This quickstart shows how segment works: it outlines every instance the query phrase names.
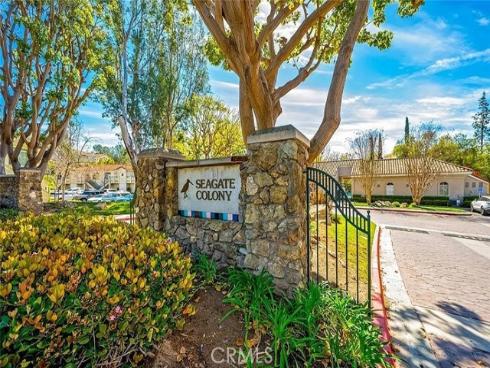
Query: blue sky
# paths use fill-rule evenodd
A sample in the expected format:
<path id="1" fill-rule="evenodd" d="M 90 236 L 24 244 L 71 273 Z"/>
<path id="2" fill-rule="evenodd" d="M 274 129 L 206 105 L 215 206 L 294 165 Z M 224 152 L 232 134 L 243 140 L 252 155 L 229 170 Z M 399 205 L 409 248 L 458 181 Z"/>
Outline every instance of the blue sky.
<path id="1" fill-rule="evenodd" d="M 356 46 L 345 90 L 341 125 L 329 145 L 332 151 L 345 152 L 348 148 L 348 139 L 360 130 L 376 128 L 383 129 L 386 135 L 386 151 L 390 150 L 402 134 L 405 116 L 413 123 L 432 121 L 440 123 L 446 131 L 471 133 L 472 116 L 477 108 L 477 101 L 484 90 L 490 93 L 490 0 L 459 1 L 451 0 L 426 0 L 426 3 L 416 15 L 410 18 L 397 17 L 394 6 L 388 9 L 388 22 L 383 26 L 395 32 L 392 48 L 383 51 L 363 45 Z M 279 125 L 292 124 L 310 137 L 314 134 L 322 118 L 325 99 L 330 81 L 332 65 L 322 65 L 307 81 L 286 96 L 282 101 L 283 112 L 278 121 Z M 95 138 L 99 144 L 117 144 L 117 128 L 113 129 L 110 121 L 103 119 L 100 106 L 93 102 L 88 102 L 80 111 L 79 117 L 84 123 L 87 133 Z M 238 107 L 238 88 L 236 75 L 213 66 L 209 66 L 209 77 L 212 92 L 234 109 Z M 294 74 L 295 70 L 292 66 L 285 66 L 281 72 L 281 78 L 286 79 Z"/>

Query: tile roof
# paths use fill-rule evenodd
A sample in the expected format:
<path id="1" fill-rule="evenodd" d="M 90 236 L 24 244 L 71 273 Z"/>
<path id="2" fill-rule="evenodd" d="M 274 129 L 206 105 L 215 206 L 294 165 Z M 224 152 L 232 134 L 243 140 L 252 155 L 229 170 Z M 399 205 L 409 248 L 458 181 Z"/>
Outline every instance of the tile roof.
<path id="1" fill-rule="evenodd" d="M 345 172 L 340 176 L 349 176 L 345 173 L 350 172 L 350 176 L 355 176 L 360 176 L 359 164 L 360 160 L 356 159 L 349 160 L 329 161 L 318 162 L 313 165 L 322 170 L 335 177 L 337 177 L 339 172 Z M 407 167 L 408 159 L 384 159 L 375 161 L 375 175 L 380 176 L 388 176 L 407 175 Z M 433 164 L 434 172 L 438 174 L 455 174 L 459 173 L 464 174 L 472 174 L 473 170 L 469 168 L 457 165 L 447 162 L 435 159 L 433 159 Z"/>
<path id="2" fill-rule="evenodd" d="M 97 171 L 114 171 L 120 169 L 118 168 L 123 168 L 127 170 L 132 172 L 133 170 L 131 165 L 127 164 L 87 164 L 78 166 L 72 168 L 73 171 L 85 171 L 83 172 L 92 171 L 90 172 Z"/>

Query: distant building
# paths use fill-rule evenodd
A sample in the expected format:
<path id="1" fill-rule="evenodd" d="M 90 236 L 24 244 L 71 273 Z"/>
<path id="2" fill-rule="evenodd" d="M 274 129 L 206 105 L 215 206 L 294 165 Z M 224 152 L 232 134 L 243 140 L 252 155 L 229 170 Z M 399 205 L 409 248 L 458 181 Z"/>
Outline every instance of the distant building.
<path id="1" fill-rule="evenodd" d="M 448 197 L 453 200 L 463 199 L 463 197 L 485 195 L 489 193 L 489 183 L 485 180 L 477 176 L 472 169 L 439 160 L 433 159 L 433 165 L 434 179 L 424 195 L 427 196 L 435 196 Z M 375 170 L 373 191 L 372 196 L 411 196 L 407 171 L 408 159 L 384 159 L 375 161 Z M 360 173 L 360 160 L 340 160 L 334 161 L 317 162 L 316 167 L 328 173 L 349 188 L 353 195 L 365 196 L 362 187 L 362 177 Z"/>
<path id="2" fill-rule="evenodd" d="M 82 165 L 71 169 L 66 181 L 66 187 L 72 189 L 81 189 L 85 190 L 96 189 L 98 190 L 103 189 L 109 190 L 134 192 L 135 188 L 135 176 L 131 165 L 115 164 L 102 164 L 100 165 Z"/>

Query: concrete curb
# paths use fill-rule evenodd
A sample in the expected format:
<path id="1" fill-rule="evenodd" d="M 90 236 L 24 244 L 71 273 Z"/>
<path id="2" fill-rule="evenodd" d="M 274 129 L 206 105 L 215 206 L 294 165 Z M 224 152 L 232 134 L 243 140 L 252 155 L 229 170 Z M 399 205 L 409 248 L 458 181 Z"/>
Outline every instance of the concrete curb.
<path id="1" fill-rule="evenodd" d="M 373 292 L 371 300 L 373 312 L 373 322 L 380 330 L 382 339 L 384 343 L 384 349 L 386 353 L 395 356 L 395 351 L 392 344 L 392 336 L 390 330 L 387 310 L 384 295 L 384 290 L 382 280 L 382 275 L 380 265 L 380 243 L 381 229 L 378 225 L 374 236 L 375 244 L 371 257 L 372 257 L 372 262 Z M 388 362 L 392 367 L 396 367 L 396 361 L 393 359 L 389 359 Z"/>
<path id="2" fill-rule="evenodd" d="M 438 215 L 459 216 L 470 216 L 474 215 L 470 212 L 458 212 L 440 211 L 436 211 L 414 210 L 406 209 L 390 208 L 368 207 L 366 207 L 356 206 L 357 209 L 365 210 L 378 211 L 394 212 L 409 213 L 413 213 L 418 214 L 416 213 L 429 214 Z"/>
<path id="3" fill-rule="evenodd" d="M 398 366 L 403 367 L 410 367 L 439 368 L 438 362 L 430 345 L 429 339 L 415 307 L 413 306 L 404 284 L 398 267 L 391 240 L 390 231 L 383 226 L 379 226 L 382 230 L 380 240 L 380 255 L 383 287 L 385 291 L 385 295 L 389 304 L 388 309 L 388 318 L 393 338 L 393 345 L 399 358 Z"/>

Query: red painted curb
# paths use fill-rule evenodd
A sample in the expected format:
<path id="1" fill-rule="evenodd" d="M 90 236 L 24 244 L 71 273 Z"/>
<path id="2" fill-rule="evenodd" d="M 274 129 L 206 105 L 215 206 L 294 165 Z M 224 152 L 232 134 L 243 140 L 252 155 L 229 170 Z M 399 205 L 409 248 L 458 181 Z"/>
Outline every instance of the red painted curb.
<path id="1" fill-rule="evenodd" d="M 377 236 L 375 249 L 376 255 L 372 268 L 372 272 L 377 274 L 377 284 L 375 288 L 375 292 L 372 294 L 373 320 L 374 325 L 378 326 L 381 332 L 381 336 L 384 343 L 384 349 L 386 353 L 394 355 L 395 351 L 392 344 L 392 336 L 390 332 L 389 325 L 388 314 L 385 305 L 384 292 L 382 280 L 381 263 L 380 251 L 381 227 L 378 227 L 378 236 Z M 389 359 L 388 362 L 392 367 L 396 367 L 396 363 L 395 359 Z"/>

